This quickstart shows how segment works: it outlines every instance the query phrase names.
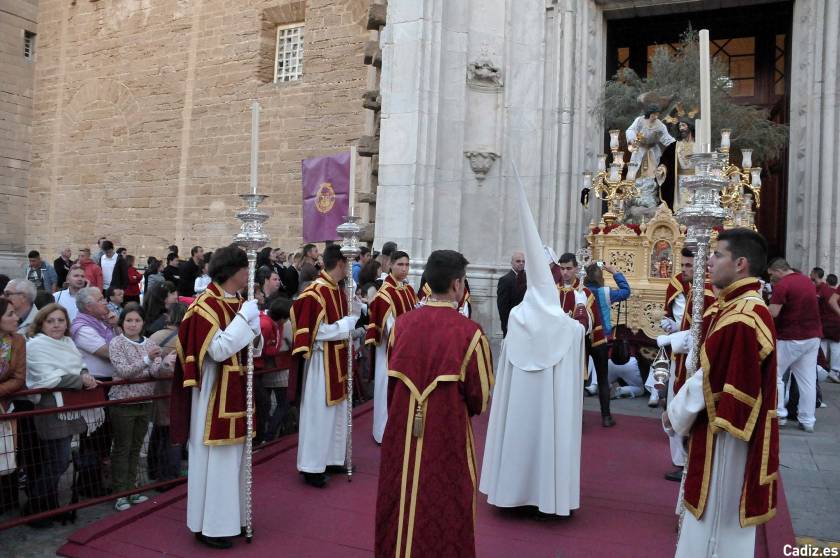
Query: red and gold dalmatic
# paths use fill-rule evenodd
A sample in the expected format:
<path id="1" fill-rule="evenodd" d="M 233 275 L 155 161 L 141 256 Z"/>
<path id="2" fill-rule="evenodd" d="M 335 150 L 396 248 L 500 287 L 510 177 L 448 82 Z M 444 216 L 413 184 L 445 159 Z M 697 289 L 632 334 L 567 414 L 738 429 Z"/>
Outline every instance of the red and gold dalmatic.
<path id="1" fill-rule="evenodd" d="M 474 441 L 470 416 L 485 412 L 493 384 L 493 363 L 488 341 L 479 326 L 459 313 L 450 304 L 428 301 L 425 305 L 399 317 L 390 336 L 388 425 L 382 443 L 376 518 L 375 556 L 379 558 L 426 557 L 452 557 L 467 558 L 475 556 L 474 531 L 476 504 L 476 463 Z"/>
<path id="2" fill-rule="evenodd" d="M 369 307 L 370 322 L 367 328 L 365 340 L 366 344 L 378 345 L 386 340 L 382 338 L 387 320 L 391 315 L 395 319 L 416 307 L 418 300 L 413 288 L 409 284 L 399 283 L 389 273 Z"/>
<path id="3" fill-rule="evenodd" d="M 458 310 L 464 313 L 464 307 L 471 304 L 471 295 L 468 281 L 465 278 L 464 283 L 464 290 L 458 305 Z M 432 292 L 430 287 L 426 281 L 424 276 L 422 276 L 420 287 L 418 291 L 420 301 L 424 301 L 431 296 Z M 471 315 L 471 305 L 468 310 Z"/>
<path id="4" fill-rule="evenodd" d="M 588 288 L 584 287 L 582 290 L 586 298 L 586 307 L 591 326 L 591 346 L 596 347 L 603 344 L 607 341 L 605 337 L 600 313 L 594 306 L 596 303 L 594 295 Z M 569 287 L 565 286 L 560 283 L 556 284 L 563 309 L 569 316 L 572 316 L 576 305 L 576 293 L 580 280 L 576 278 L 574 284 Z"/>
<path id="5" fill-rule="evenodd" d="M 717 311 L 717 299 L 715 296 L 710 282 L 706 282 L 704 288 L 704 308 L 703 312 L 704 320 L 701 342 L 705 335 L 711 319 Z M 686 381 L 686 374 L 687 354 L 682 353 L 673 355 L 675 364 L 675 381 L 672 388 L 675 395 Z M 689 330 L 692 323 L 693 292 L 689 285 L 689 289 L 686 298 L 686 306 L 679 327 L 679 331 Z"/>
<path id="6" fill-rule="evenodd" d="M 291 355 L 302 355 L 306 360 L 310 357 L 314 346 L 318 329 L 321 323 L 331 324 L 348 315 L 347 300 L 342 288 L 323 270 L 319 277 L 308 286 L 294 302 L 290 314 L 294 338 Z M 326 405 L 331 406 L 341 402 L 346 396 L 345 384 L 347 376 L 348 344 L 346 340 L 324 342 L 324 360 L 326 379 Z"/>
<path id="7" fill-rule="evenodd" d="M 687 300 L 691 290 L 692 277 L 685 277 L 683 273 L 679 273 L 671 278 L 667 286 L 666 291 L 665 303 L 664 308 L 665 316 L 674 320 L 673 305 L 675 300 L 680 294 L 684 295 Z M 686 301 L 686 309 L 691 308 Z"/>
<path id="8" fill-rule="evenodd" d="M 703 370 L 705 409 L 698 416 L 691 430 L 684 497 L 685 506 L 698 520 L 702 517 L 706 506 L 712 469 L 715 435 L 723 431 L 749 444 L 740 503 L 740 525 L 744 527 L 768 522 L 775 514 L 778 488 L 778 467 L 779 435 L 776 414 L 776 338 L 773 320 L 760 294 L 760 284 L 755 278 L 747 278 L 734 283 L 720 293 L 717 313 L 711 317 L 708 330 L 700 352 L 700 363 Z"/>
<path id="9" fill-rule="evenodd" d="M 189 434 L 190 411 L 192 388 L 201 388 L 203 366 L 210 343 L 217 332 L 225 330 L 240 309 L 242 298 L 226 296 L 217 283 L 212 283 L 192 303 L 178 329 L 177 359 L 174 376 L 174 386 L 171 403 L 171 427 L 173 439 L 176 443 L 186 441 Z M 204 432 L 204 445 L 229 445 L 243 442 L 246 434 L 246 370 L 244 364 L 247 358 L 247 348 L 219 364 L 218 378 L 212 389 Z"/>

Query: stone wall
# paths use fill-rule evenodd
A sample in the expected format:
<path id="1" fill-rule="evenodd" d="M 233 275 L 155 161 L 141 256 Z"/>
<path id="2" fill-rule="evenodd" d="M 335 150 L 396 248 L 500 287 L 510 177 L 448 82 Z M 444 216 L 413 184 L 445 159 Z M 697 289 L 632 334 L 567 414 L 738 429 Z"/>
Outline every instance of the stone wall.
<path id="1" fill-rule="evenodd" d="M 467 272 L 474 302 L 474 316 L 495 338 L 501 336 L 495 302 L 496 280 L 508 270 L 511 253 L 521 246 L 512 165 L 515 161 L 533 208 L 542 239 L 559 253 L 576 250 L 583 242 L 584 229 L 591 218 L 578 204 L 581 174 L 599 152 L 601 122 L 594 110 L 605 76 L 605 23 L 600 9 L 590 0 L 518 0 L 514 9 L 509 1 L 497 0 L 476 3 L 439 0 L 390 0 L 382 40 L 382 106 L 375 245 L 393 239 L 413 257 L 413 273 L 418 273 L 432 249 L 446 248 L 461 250 L 472 264 Z"/>
<path id="2" fill-rule="evenodd" d="M 837 155 L 840 142 L 840 2 L 829 0 L 796 0 L 794 6 L 791 55 L 790 123 L 789 177 L 786 254 L 791 264 L 805 271 L 819 265 L 832 274 L 840 271 L 840 191 L 837 186 L 838 174 Z"/>
<path id="3" fill-rule="evenodd" d="M 210 248 L 229 243 L 238 229 L 235 213 L 242 205 L 236 194 L 245 193 L 249 183 L 250 109 L 253 98 L 261 103 L 259 191 L 271 196 L 264 206 L 273 214 L 267 225 L 273 245 L 292 250 L 300 245 L 300 159 L 345 150 L 364 133 L 362 94 L 368 87 L 368 72 L 362 57 L 366 36 L 367 0 L 258 0 L 231 2 L 224 0 L 40 0 L 41 48 L 37 67 L 33 134 L 34 154 L 28 201 L 27 247 L 38 247 L 52 257 L 64 244 L 76 249 L 104 234 L 139 257 L 165 255 L 165 247 L 174 242 L 185 252 L 196 243 Z M 273 84 L 274 26 L 305 21 L 304 76 L 300 81 Z"/>
<path id="4" fill-rule="evenodd" d="M 25 211 L 26 189 L 31 163 L 31 138 L 32 104 L 34 77 L 34 60 L 24 58 L 24 32 L 37 33 L 38 0 L 0 0 L 0 86 L 0 273 L 15 275 L 20 274 L 25 244 Z M 36 36 L 36 58 L 38 44 Z"/>

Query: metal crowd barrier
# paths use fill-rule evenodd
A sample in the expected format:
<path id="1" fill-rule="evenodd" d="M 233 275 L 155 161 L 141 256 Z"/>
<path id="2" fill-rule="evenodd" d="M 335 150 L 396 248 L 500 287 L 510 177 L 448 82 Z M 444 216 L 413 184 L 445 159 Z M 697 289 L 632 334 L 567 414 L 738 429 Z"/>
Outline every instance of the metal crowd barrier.
<path id="1" fill-rule="evenodd" d="M 153 402 L 153 406 L 161 404 L 168 419 L 169 393 L 109 401 L 106 396 L 112 386 L 163 381 L 171 379 L 166 377 L 156 379 L 118 380 L 104 382 L 94 390 L 22 390 L 6 399 L 16 402 L 13 413 L 0 414 L 0 530 L 28 523 L 34 526 L 47 527 L 53 521 L 74 522 L 78 509 L 103 503 L 114 503 L 117 498 L 152 490 L 166 490 L 185 481 L 187 461 L 185 449 L 169 444 L 168 420 L 152 412 L 140 452 L 135 489 L 113 492 L 111 473 L 111 454 L 113 433 L 110 409 L 116 405 Z M 32 403 L 29 396 L 50 394 L 61 391 L 65 405 L 57 408 L 40 408 Z M 288 434 L 297 429 L 295 412 L 293 423 L 282 434 Z M 273 402 L 269 393 L 267 410 L 273 411 L 279 400 Z M 279 369 L 256 370 L 257 377 Z"/>

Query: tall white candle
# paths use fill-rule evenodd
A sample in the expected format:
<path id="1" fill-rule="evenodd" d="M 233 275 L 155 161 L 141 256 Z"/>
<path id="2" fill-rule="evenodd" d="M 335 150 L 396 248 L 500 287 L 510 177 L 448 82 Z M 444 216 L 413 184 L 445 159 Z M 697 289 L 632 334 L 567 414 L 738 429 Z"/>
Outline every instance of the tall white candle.
<path id="1" fill-rule="evenodd" d="M 252 105 L 252 119 L 251 142 L 251 157 L 250 180 L 251 194 L 257 195 L 258 173 L 259 134 L 259 126 L 260 106 L 258 102 L 254 101 Z"/>
<path id="2" fill-rule="evenodd" d="M 701 118 L 701 149 L 704 151 L 708 149 L 711 141 L 711 128 L 710 83 L 710 54 L 709 31 L 703 28 L 699 33 L 700 74 Z"/>
<path id="3" fill-rule="evenodd" d="M 355 196 L 355 186 L 356 164 L 357 148 L 354 144 L 352 147 L 351 145 L 350 158 L 349 197 L 349 216 L 354 216 Z"/>
<path id="4" fill-rule="evenodd" d="M 694 149 L 694 153 L 700 153 L 703 151 L 702 144 L 702 118 L 697 118 L 695 121 L 695 128 Z"/>

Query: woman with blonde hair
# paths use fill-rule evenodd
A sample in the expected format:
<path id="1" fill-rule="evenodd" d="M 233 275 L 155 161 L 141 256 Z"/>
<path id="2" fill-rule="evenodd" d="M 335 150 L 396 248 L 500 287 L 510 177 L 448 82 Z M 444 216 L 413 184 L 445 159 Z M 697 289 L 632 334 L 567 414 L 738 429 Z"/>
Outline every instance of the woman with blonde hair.
<path id="1" fill-rule="evenodd" d="M 31 397 L 38 409 L 62 408 L 65 404 L 61 389 L 95 389 L 98 383 L 88 372 L 81 355 L 70 336 L 70 323 L 67 311 L 63 306 L 53 303 L 46 306 L 37 313 L 30 327 L 26 355 L 26 388 L 31 389 L 46 389 L 55 390 Z M 70 461 L 71 443 L 73 436 L 98 427 L 104 421 L 104 414 L 101 408 L 82 411 L 74 411 L 37 415 L 33 417 L 40 448 L 29 478 L 29 513 L 38 513 L 59 507 L 58 494 L 58 484 Z M 33 527 L 49 527 L 51 519 L 30 522 Z"/>

